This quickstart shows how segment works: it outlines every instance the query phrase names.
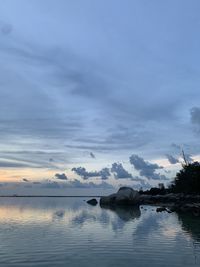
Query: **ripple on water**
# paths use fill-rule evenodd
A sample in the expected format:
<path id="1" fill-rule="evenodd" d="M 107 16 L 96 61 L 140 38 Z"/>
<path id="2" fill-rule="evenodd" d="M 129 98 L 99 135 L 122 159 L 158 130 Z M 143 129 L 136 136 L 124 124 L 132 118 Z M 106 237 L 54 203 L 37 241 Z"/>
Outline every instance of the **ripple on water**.
<path id="1" fill-rule="evenodd" d="M 102 209 L 98 206 L 94 207 L 89 206 L 81 199 L 66 198 L 38 199 L 36 198 L 30 199 L 13 199 L 2 200 L 0 207 L 0 266 L 68 266 L 102 266 L 188 266 L 198 266 L 200 263 L 200 234 L 199 219 L 183 215 L 163 213 L 156 213 L 154 208 L 148 206 L 141 210 L 136 208 L 132 209 Z"/>

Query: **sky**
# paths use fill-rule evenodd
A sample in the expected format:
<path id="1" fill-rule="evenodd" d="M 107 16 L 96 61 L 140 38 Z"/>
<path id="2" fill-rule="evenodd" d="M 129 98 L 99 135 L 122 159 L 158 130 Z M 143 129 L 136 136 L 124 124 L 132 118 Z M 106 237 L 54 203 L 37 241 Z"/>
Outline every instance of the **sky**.
<path id="1" fill-rule="evenodd" d="M 15 192 L 38 192 L 42 193 L 49 188 L 58 194 L 60 191 L 74 193 L 77 189 L 88 189 L 91 193 L 95 190 L 108 190 L 124 185 L 147 188 L 161 182 L 166 184 L 170 182 L 181 167 L 181 152 L 183 148 L 189 161 L 199 160 L 200 110 L 200 52 L 200 18 L 199 14 L 200 4 L 199 0 L 171 0 L 167 1 L 151 0 L 108 0 L 75 0 L 71 1 L 65 0 L 0 0 L 0 181 L 0 193 Z"/>

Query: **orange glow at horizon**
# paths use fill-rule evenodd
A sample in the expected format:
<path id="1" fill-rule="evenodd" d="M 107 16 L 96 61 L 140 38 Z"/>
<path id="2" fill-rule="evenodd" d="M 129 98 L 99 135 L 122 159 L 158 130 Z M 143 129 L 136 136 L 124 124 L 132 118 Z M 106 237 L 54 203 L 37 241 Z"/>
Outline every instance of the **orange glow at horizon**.
<path id="1" fill-rule="evenodd" d="M 0 182 L 18 182 L 22 181 L 23 178 L 29 179 L 34 181 L 38 180 L 49 179 L 55 176 L 55 174 L 57 171 L 58 170 L 53 170 L 38 168 L 9 168 L 5 169 L 0 169 Z"/>

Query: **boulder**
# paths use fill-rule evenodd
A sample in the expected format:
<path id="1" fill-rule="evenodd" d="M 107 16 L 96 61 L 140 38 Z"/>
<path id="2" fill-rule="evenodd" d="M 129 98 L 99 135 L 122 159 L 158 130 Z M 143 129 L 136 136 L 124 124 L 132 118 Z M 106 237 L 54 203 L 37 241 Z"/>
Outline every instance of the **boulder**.
<path id="1" fill-rule="evenodd" d="M 116 204 L 133 204 L 137 203 L 139 199 L 139 195 L 138 191 L 136 191 L 129 187 L 121 187 L 118 191 L 116 195 L 116 199 L 115 200 Z"/>
<path id="2" fill-rule="evenodd" d="M 98 203 L 98 201 L 94 198 L 87 201 L 87 203 L 91 205 L 96 206 Z"/>
<path id="3" fill-rule="evenodd" d="M 110 196 L 101 197 L 100 200 L 100 204 L 103 205 L 129 205 L 138 204 L 140 196 L 138 192 L 129 187 L 121 187 L 116 194 L 108 195 Z"/>
<path id="4" fill-rule="evenodd" d="M 116 198 L 116 194 L 112 194 L 108 196 L 104 196 L 100 198 L 100 205 L 112 205 L 113 204 L 114 206 Z"/>

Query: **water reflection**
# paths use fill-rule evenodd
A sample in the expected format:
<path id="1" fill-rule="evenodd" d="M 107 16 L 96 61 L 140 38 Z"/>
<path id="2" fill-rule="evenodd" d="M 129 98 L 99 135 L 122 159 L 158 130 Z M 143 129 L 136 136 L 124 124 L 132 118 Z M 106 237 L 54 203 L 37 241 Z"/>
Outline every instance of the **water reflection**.
<path id="1" fill-rule="evenodd" d="M 182 214 L 157 213 L 150 206 L 140 210 L 140 207 L 109 207 L 89 206 L 86 202 L 87 198 L 41 198 L 28 199 L 22 198 L 0 199 L 0 237 L 1 241 L 0 246 L 0 266 L 56 266 L 79 266 L 84 267 L 97 266 L 131 266 L 142 267 L 150 265 L 155 267 L 166 266 L 194 266 L 200 263 L 199 255 L 200 251 L 199 246 L 195 246 L 195 251 L 193 246 L 194 241 L 199 244 L 200 234 L 199 219 Z"/>
<path id="2" fill-rule="evenodd" d="M 57 210 L 57 211 L 53 213 L 53 218 L 55 218 L 60 219 L 64 217 L 65 213 L 65 211 L 63 210 Z"/>
<path id="3" fill-rule="evenodd" d="M 101 208 L 104 209 L 109 210 L 115 212 L 120 219 L 126 222 L 133 220 L 140 217 L 141 216 L 141 212 L 139 206 L 127 206 L 129 207 L 123 206 L 112 206 L 102 205 Z"/>
<path id="4" fill-rule="evenodd" d="M 186 233 L 190 234 L 192 238 L 200 244 L 200 218 L 193 215 L 192 215 L 185 213 L 178 213 L 178 218 L 182 228 Z"/>

